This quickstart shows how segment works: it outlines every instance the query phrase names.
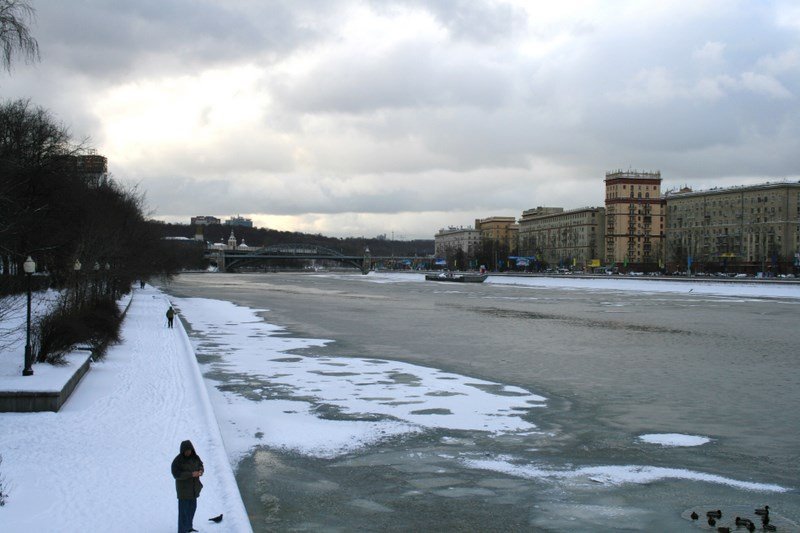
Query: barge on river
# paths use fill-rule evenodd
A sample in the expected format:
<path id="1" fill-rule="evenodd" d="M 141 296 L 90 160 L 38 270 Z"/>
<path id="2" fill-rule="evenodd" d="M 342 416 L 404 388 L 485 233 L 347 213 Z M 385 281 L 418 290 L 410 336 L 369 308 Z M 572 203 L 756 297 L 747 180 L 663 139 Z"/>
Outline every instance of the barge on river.
<path id="1" fill-rule="evenodd" d="M 450 272 L 443 272 L 438 274 L 426 274 L 425 279 L 428 281 L 451 282 L 481 283 L 485 281 L 489 274 L 468 274 L 470 273 L 457 274 Z"/>

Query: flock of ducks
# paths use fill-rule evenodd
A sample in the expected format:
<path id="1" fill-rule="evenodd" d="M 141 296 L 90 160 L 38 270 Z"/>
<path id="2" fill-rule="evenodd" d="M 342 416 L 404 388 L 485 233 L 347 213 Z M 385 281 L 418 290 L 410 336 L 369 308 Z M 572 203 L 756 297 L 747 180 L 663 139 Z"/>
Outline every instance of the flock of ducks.
<path id="1" fill-rule="evenodd" d="M 766 505 L 762 508 L 758 508 L 754 510 L 755 515 L 760 516 L 763 531 L 776 531 L 776 527 L 770 523 L 769 512 L 769 506 Z M 751 519 L 738 517 L 735 517 L 735 524 L 737 528 L 743 527 L 752 533 L 757 528 Z M 721 519 L 722 515 L 721 510 L 706 511 L 707 524 L 713 528 L 716 524 L 717 520 Z M 730 527 L 725 527 L 721 526 L 716 528 L 718 533 L 730 533 Z M 690 516 L 692 520 L 698 520 L 700 517 L 694 510 Z"/>

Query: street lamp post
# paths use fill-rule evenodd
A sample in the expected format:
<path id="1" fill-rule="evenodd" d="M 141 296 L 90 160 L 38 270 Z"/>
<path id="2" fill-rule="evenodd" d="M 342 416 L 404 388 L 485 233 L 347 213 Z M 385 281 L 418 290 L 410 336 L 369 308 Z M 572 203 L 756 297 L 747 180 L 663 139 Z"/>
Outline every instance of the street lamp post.
<path id="1" fill-rule="evenodd" d="M 23 376 L 28 376 L 33 375 L 32 362 L 32 357 L 30 341 L 31 306 L 31 278 L 36 269 L 36 264 L 30 256 L 29 256 L 23 264 L 23 269 L 27 279 L 27 315 L 26 338 L 26 343 L 24 355 L 24 363 Z"/>
<path id="2" fill-rule="evenodd" d="M 113 287 L 111 286 L 110 271 L 110 265 L 107 261 L 104 266 L 105 272 L 105 281 L 104 286 L 105 284 L 104 290 L 107 296 L 113 301 Z"/>
<path id="3" fill-rule="evenodd" d="M 98 286 L 99 275 L 98 275 L 100 268 L 99 262 L 96 261 L 93 267 L 94 275 L 93 274 L 92 293 L 92 299 L 94 303 L 98 298 L 98 289 L 97 284 Z"/>
<path id="4" fill-rule="evenodd" d="M 78 259 L 76 259 L 73 264 L 73 269 L 75 276 L 75 307 L 77 308 L 79 304 L 79 282 L 78 278 L 82 265 Z"/>

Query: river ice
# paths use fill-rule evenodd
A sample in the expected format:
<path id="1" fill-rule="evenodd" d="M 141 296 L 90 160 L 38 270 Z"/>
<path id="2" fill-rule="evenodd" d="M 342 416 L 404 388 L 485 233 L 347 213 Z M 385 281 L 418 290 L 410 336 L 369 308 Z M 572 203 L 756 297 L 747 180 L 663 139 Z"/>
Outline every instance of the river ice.
<path id="1" fill-rule="evenodd" d="M 228 423 L 222 422 L 229 453 L 239 456 L 257 444 L 279 447 L 318 457 L 330 457 L 349 452 L 388 437 L 434 428 L 495 433 L 529 433 L 537 427 L 521 415 L 547 404 L 545 398 L 525 390 L 412 364 L 375 358 L 314 357 L 287 352 L 322 345 L 328 341 L 284 337 L 280 328 L 261 321 L 254 310 L 222 301 L 203 299 L 175 299 L 174 303 L 203 340 L 194 342 L 198 354 L 214 354 L 222 359 L 206 364 L 206 369 L 227 373 L 224 389 L 235 391 L 214 393 L 218 404 L 227 414 Z"/>
<path id="2" fill-rule="evenodd" d="M 536 432 L 535 409 L 546 408 L 546 398 L 527 390 L 392 360 L 302 355 L 296 353 L 331 341 L 286 337 L 282 329 L 262 321 L 255 310 L 225 301 L 196 298 L 177 299 L 173 301 L 196 332 L 194 341 L 197 354 L 215 357 L 203 366 L 208 380 L 223 374 L 212 396 L 229 453 L 234 461 L 259 445 L 281 448 L 310 456 L 329 458 L 346 454 L 395 436 L 437 429 L 486 432 L 500 436 Z M 646 483 L 663 479 L 681 479 L 720 484 L 750 490 L 785 492 L 789 488 L 773 484 L 748 482 L 691 470 L 640 465 L 574 466 L 562 469 L 529 464 L 520 458 L 477 459 L 467 455 L 457 458 L 467 466 L 528 478 L 590 481 L 610 485 Z M 669 446 L 695 446 L 708 441 L 706 437 L 669 434 L 642 434 L 641 441 Z"/>

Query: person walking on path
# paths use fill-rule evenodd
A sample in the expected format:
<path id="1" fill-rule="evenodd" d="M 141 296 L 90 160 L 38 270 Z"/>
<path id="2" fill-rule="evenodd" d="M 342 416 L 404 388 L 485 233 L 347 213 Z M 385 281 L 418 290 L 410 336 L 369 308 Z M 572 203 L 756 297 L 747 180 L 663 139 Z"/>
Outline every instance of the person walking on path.
<path id="1" fill-rule="evenodd" d="M 197 499 L 203 486 L 199 479 L 204 473 L 203 462 L 196 453 L 190 440 L 186 440 L 180 443 L 180 452 L 173 461 L 171 467 L 172 474 L 175 480 L 178 502 L 178 533 L 187 533 L 197 531 L 193 527 L 193 520 L 197 505 Z"/>
<path id="2" fill-rule="evenodd" d="M 166 312 L 166 315 L 168 324 L 168 328 L 173 328 L 173 323 L 175 312 L 172 306 L 170 306 Z"/>

